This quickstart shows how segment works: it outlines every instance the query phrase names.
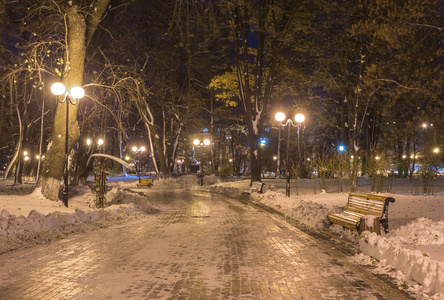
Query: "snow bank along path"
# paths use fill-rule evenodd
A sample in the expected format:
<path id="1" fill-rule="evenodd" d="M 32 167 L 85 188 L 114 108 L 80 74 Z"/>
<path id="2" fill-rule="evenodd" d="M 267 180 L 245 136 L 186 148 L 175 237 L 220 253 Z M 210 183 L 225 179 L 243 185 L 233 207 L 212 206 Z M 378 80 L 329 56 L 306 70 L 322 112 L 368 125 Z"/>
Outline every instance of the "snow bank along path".
<path id="1" fill-rule="evenodd" d="M 107 195 L 107 199 L 110 205 L 103 209 L 96 209 L 89 206 L 93 197 L 93 193 L 88 193 L 84 196 L 87 201 L 83 201 L 82 209 L 78 208 L 68 211 L 63 207 L 64 212 L 54 211 L 44 214 L 35 210 L 31 210 L 27 217 L 13 214 L 4 209 L 0 213 L 0 254 L 12 250 L 37 244 L 42 244 L 53 240 L 62 238 L 70 234 L 102 227 L 106 227 L 112 224 L 119 223 L 138 217 L 141 212 L 148 213 L 157 213 L 159 210 L 145 200 L 147 199 L 135 192 L 113 188 Z M 38 191 L 31 194 L 34 196 L 27 195 L 13 196 L 23 207 L 31 207 L 35 197 L 39 198 L 44 197 Z M 45 206 L 44 210 L 49 209 Z"/>

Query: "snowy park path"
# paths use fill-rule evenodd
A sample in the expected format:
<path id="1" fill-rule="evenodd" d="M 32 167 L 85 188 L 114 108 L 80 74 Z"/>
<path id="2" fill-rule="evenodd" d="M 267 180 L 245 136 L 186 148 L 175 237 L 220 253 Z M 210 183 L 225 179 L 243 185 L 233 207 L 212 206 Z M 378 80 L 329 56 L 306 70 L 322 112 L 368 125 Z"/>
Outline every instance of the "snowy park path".
<path id="1" fill-rule="evenodd" d="M 149 195 L 162 201 L 167 209 L 158 214 L 145 216 L 136 221 L 74 236 L 51 244 L 7 253 L 0 256 L 0 299 L 408 299 L 409 296 L 359 266 L 349 263 L 347 257 L 338 251 L 339 245 L 330 244 L 328 240 L 312 236 L 291 226 L 278 217 L 257 208 L 223 196 L 192 192 L 174 191 L 152 191 Z"/>

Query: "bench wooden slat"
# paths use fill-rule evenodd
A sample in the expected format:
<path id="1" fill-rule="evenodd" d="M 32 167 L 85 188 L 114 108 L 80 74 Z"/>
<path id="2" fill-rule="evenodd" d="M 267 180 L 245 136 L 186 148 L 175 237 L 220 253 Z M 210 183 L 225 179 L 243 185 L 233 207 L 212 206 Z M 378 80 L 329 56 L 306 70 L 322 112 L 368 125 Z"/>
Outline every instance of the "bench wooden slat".
<path id="1" fill-rule="evenodd" d="M 141 178 L 140 181 L 141 182 L 136 185 L 139 186 L 146 186 L 151 187 L 153 184 L 153 179 L 151 178 Z"/>

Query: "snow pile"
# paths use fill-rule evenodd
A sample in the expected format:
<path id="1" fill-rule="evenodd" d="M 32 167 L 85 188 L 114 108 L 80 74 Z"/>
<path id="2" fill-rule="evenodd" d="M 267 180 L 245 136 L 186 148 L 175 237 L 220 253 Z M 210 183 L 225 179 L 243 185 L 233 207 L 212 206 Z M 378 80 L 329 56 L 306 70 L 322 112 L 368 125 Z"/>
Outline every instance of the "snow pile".
<path id="1" fill-rule="evenodd" d="M 273 191 L 268 191 L 262 194 L 256 193 L 250 194 L 250 198 L 254 201 L 272 208 L 293 219 L 295 219 L 307 226 L 311 228 L 323 229 L 327 228 L 329 224 L 327 220 L 328 209 L 323 205 L 310 201 L 308 201 L 287 197 L 281 193 Z"/>
<path id="2" fill-rule="evenodd" d="M 324 229 L 328 228 L 329 224 L 327 218 L 329 211 L 326 205 L 317 203 L 313 201 L 291 197 L 287 197 L 273 185 L 266 185 L 264 188 L 265 192 L 262 194 L 255 192 L 250 193 L 250 180 L 241 180 L 243 181 L 218 183 L 210 186 L 200 187 L 200 189 L 211 192 L 217 192 L 232 197 L 236 197 L 249 192 L 249 199 L 259 204 L 275 209 L 286 216 L 296 220 L 311 228 Z M 340 211 L 339 206 L 334 206 L 334 212 Z M 338 226 L 341 232 L 343 231 L 342 227 Z M 356 239 L 357 242 L 357 235 L 353 235 Z"/>
<path id="3" fill-rule="evenodd" d="M 205 175 L 203 178 L 203 184 L 206 185 L 212 185 L 216 184 L 221 183 L 221 180 L 217 176 L 213 174 L 214 175 Z"/>
<path id="4" fill-rule="evenodd" d="M 405 245 L 415 245 L 419 246 L 426 245 L 444 245 L 444 221 L 437 221 L 426 218 L 419 218 L 412 222 L 397 229 L 390 233 L 390 238 L 398 239 L 397 240 Z"/>
<path id="5" fill-rule="evenodd" d="M 197 176 L 193 175 L 182 175 L 184 176 L 179 176 L 179 178 L 171 178 L 153 182 L 153 187 L 156 188 L 164 188 L 169 189 L 174 188 L 189 189 L 193 186 L 197 186 L 199 184 L 199 180 L 200 180 Z M 204 176 L 204 184 L 206 178 Z"/>
<path id="6" fill-rule="evenodd" d="M 29 213 L 28 217 L 14 215 L 5 210 L 0 213 L 0 253 L 2 253 L 25 246 L 45 243 L 62 237 L 72 233 L 85 231 L 87 227 L 104 227 L 123 219 L 127 219 L 137 214 L 134 204 L 128 204 L 126 205 L 109 207 L 105 209 L 86 211 L 80 209 L 76 209 L 75 213 L 52 212 L 46 215 L 40 213 L 34 210 Z"/>
<path id="7" fill-rule="evenodd" d="M 429 295 L 423 291 L 422 286 L 414 281 L 408 276 L 397 270 L 392 266 L 379 262 L 375 259 L 365 254 L 361 253 L 350 258 L 350 262 L 371 267 L 371 271 L 376 274 L 383 274 L 381 275 L 389 276 L 394 279 L 398 286 L 405 290 L 414 294 L 416 299 L 421 299 L 440 300 L 444 299 L 444 294 L 439 294 Z"/>
<path id="8" fill-rule="evenodd" d="M 436 293 L 444 294 L 444 261 L 437 260 L 432 258 L 430 253 L 425 251 L 434 249 L 441 254 L 444 247 L 443 241 L 444 235 L 444 221 L 437 222 L 424 218 L 420 218 L 413 222 L 394 231 L 387 236 L 379 236 L 374 233 L 366 232 L 362 233 L 360 241 L 360 248 L 362 252 L 380 260 L 382 265 L 390 266 L 400 271 L 410 279 L 422 284 L 422 290 L 427 293 L 432 295 Z M 433 248 L 427 247 L 420 247 L 426 245 L 439 245 L 440 247 Z"/>
<path id="9" fill-rule="evenodd" d="M 45 243 L 52 240 L 62 238 L 70 233 L 81 232 L 99 227 L 105 227 L 115 223 L 119 223 L 138 216 L 141 211 L 145 213 L 155 213 L 160 210 L 153 207 L 142 193 L 138 193 L 128 190 L 124 190 L 113 188 L 106 196 L 108 207 L 101 209 L 96 209 L 86 206 L 83 209 L 77 208 L 75 210 L 66 212 L 56 211 L 44 214 L 35 210 L 31 210 L 27 217 L 10 213 L 4 208 L 0 214 L 0 253 L 26 246 Z M 42 198 L 38 191 L 32 194 L 37 198 Z M 87 196 L 90 198 L 93 196 L 90 192 Z"/>
<path id="10" fill-rule="evenodd" d="M 142 193 L 135 192 L 131 190 L 127 189 L 123 189 L 113 188 L 112 190 L 106 193 L 107 205 L 111 206 L 115 205 L 130 204 L 134 205 L 137 211 L 141 211 L 146 213 L 153 214 L 159 212 L 159 208 L 155 208 L 147 199 L 145 195 Z"/>

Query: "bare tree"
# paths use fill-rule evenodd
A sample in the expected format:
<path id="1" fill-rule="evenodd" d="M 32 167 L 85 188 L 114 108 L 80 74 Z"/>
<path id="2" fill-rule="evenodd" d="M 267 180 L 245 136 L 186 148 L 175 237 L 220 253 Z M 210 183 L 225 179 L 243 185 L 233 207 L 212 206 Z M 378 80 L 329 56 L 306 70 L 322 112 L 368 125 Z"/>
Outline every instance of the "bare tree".
<path id="1" fill-rule="evenodd" d="M 68 87 L 76 85 L 83 86 L 84 66 L 86 54 L 86 49 L 98 27 L 101 19 L 109 7 L 110 0 L 95 1 L 93 5 L 87 4 L 82 1 L 63 1 L 51 3 L 60 18 L 60 22 L 64 25 L 62 33 L 63 43 L 65 47 L 63 68 L 61 71 L 61 78 Z M 69 117 L 69 125 L 68 148 L 70 151 L 81 135 L 77 123 L 77 115 L 78 105 L 73 105 L 69 111 L 69 116 L 65 115 L 66 109 L 65 105 L 70 105 L 68 100 L 64 103 L 60 103 L 57 107 L 55 114 L 54 124 L 46 155 L 46 159 L 42 169 L 42 174 L 38 183 L 42 190 L 43 195 L 51 200 L 57 200 L 59 192 L 61 178 L 63 173 L 65 161 L 63 154 L 64 153 L 65 131 L 65 120 Z"/>

